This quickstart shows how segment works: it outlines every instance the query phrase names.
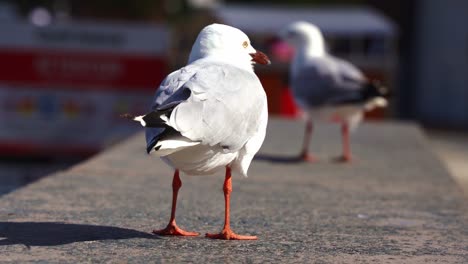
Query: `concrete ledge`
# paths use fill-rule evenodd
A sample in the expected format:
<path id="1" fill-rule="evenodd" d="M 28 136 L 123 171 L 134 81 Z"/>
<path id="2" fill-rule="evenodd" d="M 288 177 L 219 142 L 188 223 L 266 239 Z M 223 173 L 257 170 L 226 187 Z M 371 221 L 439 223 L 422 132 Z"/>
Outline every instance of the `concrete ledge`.
<path id="1" fill-rule="evenodd" d="M 121 144 L 69 170 L 52 175 L 26 187 L 4 196 L 0 200 L 0 262 L 20 262 L 37 261 L 62 263 L 93 262 L 194 262 L 198 263 L 219 262 L 277 263 L 292 262 L 346 263 L 361 262 L 391 263 L 468 262 L 468 211 L 465 198 L 442 164 L 430 150 L 420 130 L 415 125 L 394 123 L 364 124 L 352 140 L 357 160 L 354 164 L 336 164 L 328 160 L 340 152 L 339 127 L 327 125 L 319 127 L 313 142 L 313 148 L 320 154 L 321 162 L 317 164 L 285 162 L 269 162 L 270 158 L 283 158 L 296 153 L 302 140 L 303 125 L 299 122 L 274 119 L 270 122 L 267 140 L 262 151 L 262 159 L 254 162 L 249 172 L 250 178 L 235 177 L 232 201 L 232 226 L 236 232 L 258 235 L 261 240 L 250 242 L 208 240 L 203 237 L 193 238 L 155 237 L 148 233 L 153 229 L 163 227 L 169 218 L 172 171 L 160 161 L 145 155 L 143 135 L 138 134 Z M 203 233 L 221 230 L 224 211 L 222 190 L 223 172 L 210 177 L 182 177 L 183 185 L 178 202 L 177 221 L 182 228 Z"/>

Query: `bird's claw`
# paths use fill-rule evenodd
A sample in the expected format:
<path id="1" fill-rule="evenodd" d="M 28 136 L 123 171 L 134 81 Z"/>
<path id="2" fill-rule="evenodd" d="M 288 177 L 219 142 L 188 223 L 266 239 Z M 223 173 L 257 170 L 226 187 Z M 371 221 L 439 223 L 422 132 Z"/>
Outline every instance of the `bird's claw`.
<path id="1" fill-rule="evenodd" d="M 305 162 L 314 163 L 318 162 L 319 159 L 314 155 L 309 153 L 301 153 L 300 156 L 300 160 L 304 161 Z"/>
<path id="2" fill-rule="evenodd" d="M 257 236 L 240 235 L 236 234 L 232 231 L 229 229 L 223 229 L 222 233 L 214 234 L 207 233 L 205 236 L 208 238 L 214 239 L 233 240 L 256 240 L 258 239 Z"/>
<path id="3" fill-rule="evenodd" d="M 336 157 L 334 160 L 335 162 L 340 163 L 348 163 L 352 162 L 353 159 L 352 158 L 350 155 L 341 155 L 343 156 Z"/>
<path id="4" fill-rule="evenodd" d="M 152 233 L 156 235 L 165 236 L 197 236 L 200 234 L 196 232 L 191 232 L 180 229 L 177 225 L 173 224 L 169 224 L 166 228 L 159 230 L 153 230 Z"/>

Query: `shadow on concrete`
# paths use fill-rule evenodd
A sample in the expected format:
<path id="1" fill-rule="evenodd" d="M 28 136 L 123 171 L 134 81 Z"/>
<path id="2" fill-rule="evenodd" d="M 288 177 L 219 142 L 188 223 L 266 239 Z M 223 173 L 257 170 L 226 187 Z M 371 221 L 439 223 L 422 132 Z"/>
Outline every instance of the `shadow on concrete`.
<path id="1" fill-rule="evenodd" d="M 127 239 L 136 238 L 159 239 L 151 234 L 135 230 L 109 226 L 103 226 L 61 223 L 51 222 L 0 222 L 0 246 L 19 244 L 30 246 L 49 246 L 62 245 L 76 242 Z"/>
<path id="2" fill-rule="evenodd" d="M 257 154 L 259 155 L 255 155 L 254 160 L 261 161 L 266 161 L 276 163 L 281 163 L 292 164 L 304 162 L 302 158 L 299 156 L 283 156 L 277 155 L 261 154 Z"/>
<path id="3" fill-rule="evenodd" d="M 326 158 L 314 160 L 313 162 L 306 161 L 300 156 L 283 156 L 277 155 L 263 154 L 259 154 L 254 157 L 254 160 L 261 161 L 265 161 L 275 163 L 289 164 L 306 163 L 310 163 L 325 162 L 330 163 L 345 164 L 349 164 L 353 162 L 351 161 L 346 160 L 341 156 L 333 157 L 326 159 Z"/>

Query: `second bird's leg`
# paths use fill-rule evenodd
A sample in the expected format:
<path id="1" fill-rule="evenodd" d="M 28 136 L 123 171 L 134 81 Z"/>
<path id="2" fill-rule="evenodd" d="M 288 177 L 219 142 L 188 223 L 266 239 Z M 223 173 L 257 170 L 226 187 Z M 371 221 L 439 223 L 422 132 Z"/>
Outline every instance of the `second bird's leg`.
<path id="1" fill-rule="evenodd" d="M 301 159 L 308 162 L 315 162 L 318 160 L 317 159 L 313 154 L 309 153 L 309 147 L 313 131 L 313 125 L 312 120 L 308 118 L 306 123 L 306 127 L 305 127 L 303 144 L 302 149 L 300 156 L 300 160 Z"/>
<path id="2" fill-rule="evenodd" d="M 179 174 L 179 170 L 176 169 L 174 173 L 172 185 L 173 191 L 172 206 L 171 211 L 171 215 L 169 223 L 166 228 L 159 230 L 153 230 L 153 233 L 157 235 L 164 235 L 185 236 L 197 236 L 200 234 L 198 233 L 185 231 L 179 228 L 176 223 L 175 218 L 177 200 L 178 192 L 182 185 L 182 183 Z"/>
<path id="3" fill-rule="evenodd" d="M 256 240 L 257 238 L 256 236 L 238 235 L 233 232 L 230 227 L 230 195 L 232 191 L 231 167 L 226 167 L 226 174 L 224 183 L 223 188 L 225 200 L 225 223 L 222 231 L 218 234 L 206 234 L 206 237 L 215 239 L 236 240 Z"/>
<path id="4" fill-rule="evenodd" d="M 342 161 L 347 162 L 351 161 L 352 157 L 351 158 L 350 141 L 350 136 L 349 125 L 347 122 L 343 122 L 342 125 L 341 129 L 342 131 L 342 142 L 343 150 Z"/>

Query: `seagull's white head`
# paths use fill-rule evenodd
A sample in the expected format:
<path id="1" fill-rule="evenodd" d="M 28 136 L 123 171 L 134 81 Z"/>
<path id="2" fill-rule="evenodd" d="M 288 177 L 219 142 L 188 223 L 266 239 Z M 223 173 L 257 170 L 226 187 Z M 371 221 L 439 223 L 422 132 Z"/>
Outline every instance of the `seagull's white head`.
<path id="1" fill-rule="evenodd" d="M 295 22 L 289 25 L 279 33 L 280 37 L 292 45 L 297 49 L 303 49 L 304 52 L 310 55 L 321 56 L 325 54 L 325 47 L 323 35 L 318 27 L 310 23 L 302 21 L 298 21 L 300 22 Z"/>
<path id="2" fill-rule="evenodd" d="M 238 29 L 230 26 L 219 24 L 212 24 L 202 29 L 193 45 L 189 58 L 189 63 L 199 59 L 210 57 L 214 59 L 236 65 L 236 66 L 252 70 L 252 65 L 256 63 L 263 64 L 270 64 L 270 60 L 264 53 L 257 51 L 253 48 L 247 35 Z"/>

